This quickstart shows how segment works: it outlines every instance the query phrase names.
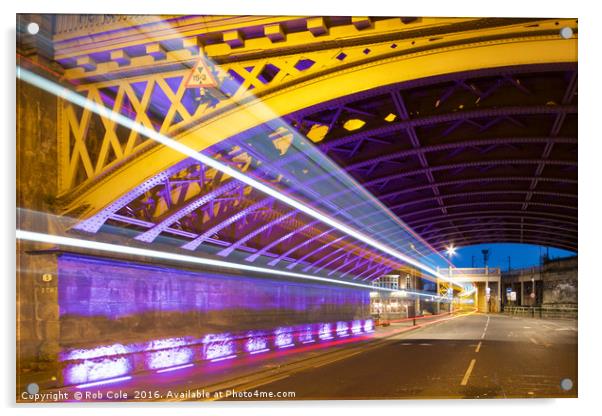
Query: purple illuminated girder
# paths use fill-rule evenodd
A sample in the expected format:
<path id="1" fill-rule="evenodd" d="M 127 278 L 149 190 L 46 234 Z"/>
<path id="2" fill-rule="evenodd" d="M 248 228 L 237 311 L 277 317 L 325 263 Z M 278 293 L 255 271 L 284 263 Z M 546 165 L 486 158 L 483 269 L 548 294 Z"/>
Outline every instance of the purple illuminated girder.
<path id="1" fill-rule="evenodd" d="M 335 229 L 330 229 L 315 236 L 293 247 L 280 255 L 275 259 L 269 262 L 268 265 L 273 266 L 277 264 L 284 258 L 288 256 L 295 251 L 328 234 Z"/>
<path id="2" fill-rule="evenodd" d="M 243 245 L 248 241 L 259 234 L 272 227 L 292 217 L 297 214 L 297 211 L 292 211 L 258 228 L 241 238 L 233 244 L 217 253 L 218 255 L 226 257 L 234 251 Z"/>
<path id="3" fill-rule="evenodd" d="M 270 243 L 258 252 L 246 258 L 246 260 L 250 261 L 254 261 L 258 257 L 274 246 L 288 239 L 292 238 L 295 234 L 299 234 L 308 228 L 317 225 L 320 221 L 316 220 L 286 234 Z M 268 264 L 273 266 L 292 253 L 297 250 L 330 233 L 336 230 L 332 228 L 328 230 L 309 239 L 302 242 L 283 253 L 275 259 L 269 262 Z"/>
<path id="4" fill-rule="evenodd" d="M 452 165 L 446 166 L 439 166 L 435 168 L 429 168 L 423 171 L 432 170 L 442 170 L 448 168 L 466 167 L 496 163 L 503 164 L 512 164 L 535 163 L 537 161 L 512 161 L 502 160 L 497 162 L 493 161 L 486 161 Z M 374 183 L 377 183 L 383 180 L 390 180 L 402 177 L 416 175 L 419 171 L 411 171 L 385 178 L 381 178 L 364 183 L 364 186 L 368 186 Z M 473 141 L 469 143 L 472 145 L 484 145 L 493 143 L 498 144 L 502 144 L 506 142 L 500 143 L 500 140 L 506 140 L 504 139 L 488 139 L 481 141 Z M 540 138 L 509 138 L 510 141 L 516 140 L 520 142 L 529 141 L 538 141 Z M 441 146 L 431 146 L 428 150 L 432 151 L 441 150 Z M 556 161 L 550 161 L 551 164 L 560 163 L 572 164 L 572 162 Z M 441 202 L 439 198 L 443 198 L 446 196 L 437 196 L 434 198 Z M 572 141 L 572 139 L 561 139 L 561 142 Z M 366 161 L 361 163 L 362 166 L 366 166 L 366 163 L 371 161 Z M 548 138 L 541 138 L 541 141 L 546 141 Z M 438 184 L 432 185 L 436 189 Z M 422 154 L 422 152 L 415 152 L 418 154 Z M 351 168 L 358 165 L 354 165 L 348 168 Z M 433 184 L 433 180 L 429 181 Z M 378 163 L 378 159 L 377 161 L 374 163 Z M 432 175 L 430 175 L 431 179 L 432 179 Z"/>
<path id="5" fill-rule="evenodd" d="M 294 262 L 286 266 L 288 269 L 292 269 L 298 264 L 302 262 L 306 259 L 313 255 L 334 244 L 346 238 L 346 236 L 342 236 L 342 237 L 337 238 L 323 245 L 320 245 L 315 249 L 309 252 L 302 257 L 298 259 Z M 328 233 L 330 231 L 328 231 L 324 233 Z"/>
<path id="6" fill-rule="evenodd" d="M 551 140 L 555 143 L 570 144 L 577 144 L 577 137 L 559 137 L 551 138 L 545 136 L 541 137 L 503 137 L 483 139 L 476 139 L 457 142 L 434 145 L 425 146 L 421 148 L 416 148 L 390 153 L 346 166 L 346 170 L 351 171 L 372 166 L 373 164 L 397 159 L 405 158 L 409 156 L 415 156 L 421 153 L 425 153 L 448 151 L 452 151 L 456 149 L 463 149 L 472 147 L 492 145 L 519 144 L 545 143 Z"/>
<path id="7" fill-rule="evenodd" d="M 154 241 L 157 237 L 174 223 L 185 216 L 196 210 L 203 205 L 221 195 L 244 185 L 234 179 L 226 184 L 206 194 L 201 194 L 187 203 L 183 206 L 157 224 L 149 230 L 135 237 L 139 241 L 150 242 Z"/>
<path id="8" fill-rule="evenodd" d="M 370 129 L 353 134 L 338 139 L 334 139 L 324 144 L 324 148 L 329 151 L 334 149 L 338 146 L 344 145 L 373 136 L 386 135 L 390 135 L 409 128 L 419 127 L 462 120 L 468 120 L 476 118 L 491 117 L 499 117 L 519 115 L 528 115 L 549 114 L 566 113 L 573 114 L 577 113 L 577 105 L 561 105 L 555 106 L 537 105 L 535 106 L 514 106 L 494 108 L 485 108 L 477 110 L 459 111 L 438 115 L 430 116 L 391 123 L 387 126 Z"/>
<path id="9" fill-rule="evenodd" d="M 318 224 L 320 222 L 317 220 L 312 222 L 311 222 L 282 236 L 266 245 L 261 249 L 255 253 L 247 257 L 246 260 L 252 262 L 256 260 L 259 256 L 263 255 L 268 252 L 271 248 L 284 241 L 292 237 L 292 236 Z"/>
<path id="10" fill-rule="evenodd" d="M 504 177 L 492 177 L 476 178 L 439 182 L 437 186 L 462 185 L 473 183 L 500 182 L 523 181 L 531 181 L 532 177 L 526 176 L 508 176 Z M 405 193 L 413 192 L 419 190 L 428 189 L 432 188 L 432 184 L 428 184 L 394 191 L 379 196 L 380 200 L 387 199 L 401 195 Z M 558 178 L 543 177 L 538 179 L 543 182 L 557 182 L 571 184 L 575 184 L 578 182 L 574 179 Z"/>
<path id="11" fill-rule="evenodd" d="M 564 238 L 560 237 L 558 231 L 550 231 L 527 229 L 521 227 L 515 228 L 508 225 L 502 228 L 498 228 L 487 226 L 474 226 L 469 230 L 442 233 L 438 230 L 430 233 L 436 235 L 439 240 L 453 241 L 456 235 L 464 236 L 468 234 L 494 232 L 519 232 L 533 234 L 540 236 L 540 234 L 549 235 L 553 235 L 555 240 L 564 240 Z M 571 232 L 567 231 L 569 233 L 575 233 L 574 239 L 577 239 L 577 229 Z M 572 237 L 569 241 L 573 241 Z"/>
<path id="12" fill-rule="evenodd" d="M 358 249 L 359 251 L 358 256 L 362 256 L 357 258 L 356 263 L 357 264 L 365 264 L 362 260 L 368 252 L 370 251 L 366 250 L 367 244 L 362 244 Z M 332 270 L 328 273 L 328 277 L 329 276 L 337 272 L 350 264 L 346 261 L 344 261 L 336 268 Z M 354 254 L 355 250 L 349 252 L 349 255 Z M 345 275 L 349 273 L 348 271 Z M 355 269 L 356 267 L 352 268 Z"/>
<path id="13" fill-rule="evenodd" d="M 485 206 L 506 205 L 522 205 L 524 201 L 482 201 L 478 202 L 473 202 L 461 204 L 447 205 L 447 208 L 460 208 L 478 206 L 487 205 Z M 572 206 L 560 204 L 542 203 L 533 203 L 532 201 L 532 205 L 566 209 L 571 210 L 577 210 L 577 206 Z M 405 218 L 422 214 L 429 212 L 438 210 L 438 208 L 430 208 L 419 211 L 412 211 L 405 214 L 404 217 Z"/>
<path id="14" fill-rule="evenodd" d="M 319 263 L 329 259 L 342 251 L 344 251 L 343 253 L 333 259 L 330 260 L 314 270 L 314 273 L 316 273 L 329 266 L 329 265 L 334 263 L 349 253 L 345 251 L 345 245 L 333 251 L 327 255 L 319 258 L 318 260 L 304 268 L 303 271 L 306 272 Z"/>
<path id="15" fill-rule="evenodd" d="M 521 221 L 520 218 L 515 218 L 520 221 L 502 221 L 485 222 L 477 221 L 468 224 L 453 222 L 456 225 L 444 227 L 438 227 L 434 229 L 422 232 L 424 235 L 437 234 L 447 230 L 459 230 L 468 228 L 472 229 L 475 227 L 499 227 L 518 226 L 524 228 L 525 231 L 537 231 L 537 229 L 554 231 L 556 234 L 560 231 L 577 234 L 577 227 L 570 228 L 541 223 L 534 223 Z M 536 227 L 536 229 L 529 228 L 527 227 Z"/>
<path id="16" fill-rule="evenodd" d="M 415 79 L 396 84 L 392 84 L 381 88 L 368 90 L 335 99 L 331 101 L 321 103 L 301 110 L 289 116 L 300 119 L 320 111 L 334 109 L 353 102 L 381 95 L 387 92 L 399 90 L 407 90 L 422 87 L 426 87 L 441 83 L 454 82 L 459 79 L 463 80 L 484 77 L 489 77 L 510 76 L 519 74 L 536 72 L 540 73 L 570 71 L 575 71 L 577 66 L 575 63 L 546 63 L 548 64 L 526 65 L 519 65 L 507 67 L 500 67 L 484 68 L 476 70 L 459 73 L 453 73 L 422 78 Z"/>
<path id="17" fill-rule="evenodd" d="M 524 190 L 502 190 L 480 191 L 473 191 L 449 194 L 439 196 L 443 199 L 456 198 L 473 197 L 478 196 L 508 194 L 525 194 L 530 191 L 522 189 Z M 400 204 L 392 205 L 388 207 L 391 210 L 417 204 L 434 201 L 437 197 L 429 197 L 408 201 Z M 533 191 L 533 195 L 539 195 L 566 198 L 577 198 L 577 194 L 553 192 L 541 191 Z"/>
<path id="18" fill-rule="evenodd" d="M 381 274 L 385 273 L 385 270 L 389 270 L 393 268 L 390 267 L 376 262 L 375 265 L 369 268 L 368 268 L 354 278 L 355 279 L 353 280 L 363 278 L 360 280 L 364 281 L 368 280 L 374 276 L 374 275 Z M 368 276 L 364 277 L 362 277 L 366 275 Z"/>
<path id="19" fill-rule="evenodd" d="M 268 263 L 270 265 L 275 265 L 283 258 L 287 257 L 293 252 L 307 245 L 325 235 L 336 230 L 336 229 L 332 228 L 318 235 L 306 240 L 282 254 L 277 258 Z M 315 221 L 307 225 L 291 232 L 269 244 L 269 245 L 263 248 L 267 250 L 275 245 L 291 237 L 296 234 L 301 232 L 309 226 L 316 224 L 320 221 Z M 248 260 L 253 261 L 263 253 L 258 252 L 246 258 Z M 362 216 L 358 217 L 358 219 L 372 216 L 375 213 L 371 210 Z M 310 255 L 315 254 L 315 251 L 305 256 L 298 261 L 294 263 L 293 267 L 299 262 L 301 262 Z M 313 264 L 303 269 L 306 271 L 313 266 Z M 384 221 L 380 221 L 372 225 L 378 225 Z M 319 259 L 324 261 L 324 258 Z M 393 232 L 394 230 L 389 230 Z"/>
<path id="20" fill-rule="evenodd" d="M 193 240 L 181 246 L 183 248 L 189 250 L 195 250 L 204 242 L 210 237 L 226 227 L 234 223 L 240 219 L 250 214 L 254 213 L 258 210 L 266 206 L 273 201 L 267 199 L 254 204 L 232 216 L 211 228 Z"/>
<path id="21" fill-rule="evenodd" d="M 243 139 L 247 136 L 243 134 L 235 137 L 234 140 L 230 141 L 232 145 L 237 145 L 246 152 L 254 159 L 262 162 L 262 167 L 260 171 L 264 176 L 271 173 L 275 177 L 282 176 L 287 179 L 289 183 L 297 187 L 297 189 L 303 189 L 305 193 L 309 194 L 316 200 L 322 201 L 332 209 L 336 211 L 338 207 L 331 204 L 327 198 L 325 200 L 324 196 L 317 192 L 311 187 L 297 179 L 294 175 L 287 175 L 279 169 L 286 166 L 291 157 L 285 156 L 276 161 L 272 161 L 265 158 L 252 147 L 247 144 Z M 272 123 L 267 123 L 275 130 L 278 128 Z M 278 127 L 283 127 L 287 130 L 289 130 L 289 126 L 284 124 Z M 296 140 L 294 136 L 292 140 Z M 268 198 L 273 199 L 273 197 L 269 197 Z"/>
<path id="22" fill-rule="evenodd" d="M 576 240 L 576 236 L 571 237 L 555 232 L 546 232 L 542 230 L 527 230 L 519 228 L 511 228 L 507 227 L 502 229 L 490 229 L 486 228 L 477 228 L 461 232 L 447 233 L 442 233 L 437 235 L 437 240 L 446 241 L 453 241 L 455 235 L 459 234 L 465 237 L 473 234 L 480 235 L 484 235 L 488 233 L 501 234 L 511 234 L 516 233 L 520 235 L 530 232 L 537 238 L 551 239 L 571 243 Z M 549 238 L 548 235 L 554 236 Z"/>
<path id="23" fill-rule="evenodd" d="M 118 199 L 103 209 L 97 214 L 86 220 L 78 224 L 73 228 L 80 231 L 84 231 L 92 233 L 96 233 L 108 219 L 122 208 L 146 192 L 158 185 L 163 183 L 176 173 L 198 162 L 191 159 L 188 159 L 176 164 L 136 187 L 128 191 Z"/>
<path id="24" fill-rule="evenodd" d="M 356 264 L 351 268 L 339 276 L 342 279 L 349 275 L 354 271 L 361 268 L 374 261 L 376 257 L 374 255 L 368 258 L 364 259 L 360 258 L 356 260 Z"/>
<path id="25" fill-rule="evenodd" d="M 482 234 L 472 237 L 458 238 L 453 242 L 463 245 L 471 245 L 494 242 L 498 243 L 503 242 L 514 242 L 527 244 L 531 244 L 564 248 L 570 251 L 577 251 L 577 242 L 566 242 L 566 240 L 550 239 L 531 237 L 522 237 L 519 235 L 500 235 L 499 233 L 493 234 Z M 433 243 L 433 247 L 439 251 L 443 251 L 448 243 L 444 241 L 438 241 Z"/>
<path id="26" fill-rule="evenodd" d="M 541 161 L 537 169 L 533 180 L 530 185 L 529 190 L 533 191 L 537 185 L 538 179 L 541 175 L 554 146 L 554 142 L 548 141 L 541 157 Z M 569 104 L 574 97 L 577 90 L 577 71 L 574 71 L 561 103 L 564 104 Z M 566 113 L 558 113 L 556 117 L 549 136 L 552 137 L 557 137 L 563 125 L 566 118 Z M 529 192 L 525 198 L 525 202 L 521 209 L 526 212 L 533 194 Z"/>
<path id="27" fill-rule="evenodd" d="M 541 163 L 545 165 L 558 165 L 577 166 L 576 161 L 552 160 L 547 160 L 544 162 L 538 159 L 519 160 L 515 159 L 508 159 L 504 160 L 487 160 L 471 162 L 446 165 L 442 165 L 416 170 L 408 170 L 401 173 L 389 175 L 364 182 L 362 185 L 366 187 L 375 185 L 381 182 L 386 181 L 386 182 L 407 177 L 411 177 L 420 174 L 428 174 L 428 172 L 434 172 L 455 169 L 462 169 L 483 166 L 523 165 L 533 165 Z M 525 193 L 529 191 L 526 190 L 521 192 Z"/>
<path id="28" fill-rule="evenodd" d="M 338 253 L 346 247 L 342 247 L 338 249 L 331 252 L 325 256 L 321 257 L 312 263 L 307 266 L 302 270 L 306 272 L 320 263 L 326 260 L 332 256 Z M 301 262 L 310 256 L 315 254 L 323 248 L 327 247 L 327 246 L 342 240 L 343 237 L 336 240 L 331 241 L 325 246 L 320 246 L 315 250 L 307 254 L 298 261 Z M 327 263 L 322 266 L 315 269 L 314 272 L 318 272 L 340 258 L 341 256 L 332 261 Z M 383 233 L 378 237 L 385 238 L 388 236 L 390 232 L 395 232 L 395 229 L 389 229 L 388 232 Z M 397 240 L 391 241 L 394 245 L 400 241 Z"/>
<path id="29" fill-rule="evenodd" d="M 335 273 L 339 271 L 341 269 L 347 266 L 349 263 L 348 261 L 350 256 L 354 253 L 350 252 L 348 253 L 347 254 L 347 258 L 337 267 L 329 271 L 330 272 L 326 275 L 330 276 Z M 363 253 L 364 251 L 362 250 L 361 252 Z"/>
<path id="30" fill-rule="evenodd" d="M 453 214 L 449 214 L 445 216 L 442 215 L 413 220 L 408 223 L 413 227 L 422 226 L 433 223 L 433 224 L 450 221 L 448 219 L 476 218 L 481 215 L 492 215 L 496 214 L 501 215 L 511 215 L 520 218 L 529 216 L 529 214 L 536 215 L 535 219 L 552 220 L 560 219 L 564 222 L 577 225 L 577 222 L 574 216 L 564 215 L 544 212 L 528 211 L 523 214 L 514 210 L 489 210 L 485 211 L 472 211 Z"/>
<path id="31" fill-rule="evenodd" d="M 371 266 L 367 267 L 360 273 L 355 275 L 352 280 L 360 279 L 361 277 L 385 266 L 381 263 L 376 261 L 374 258 L 371 262 Z"/>
<path id="32" fill-rule="evenodd" d="M 448 213 L 442 201 L 439 197 L 440 193 L 432 172 L 432 170 L 429 166 L 426 157 L 422 151 L 418 153 L 419 160 L 422 168 L 427 177 L 428 181 L 432 186 L 431 191 L 436 195 L 438 204 L 444 210 L 441 212 Z M 409 121 L 410 119 L 409 115 L 402 96 L 400 92 L 397 91 L 392 93 L 392 97 L 397 111 L 403 121 Z M 421 145 L 416 133 L 414 127 L 410 125 L 406 129 L 406 133 L 410 139 L 413 149 L 421 149 Z"/>

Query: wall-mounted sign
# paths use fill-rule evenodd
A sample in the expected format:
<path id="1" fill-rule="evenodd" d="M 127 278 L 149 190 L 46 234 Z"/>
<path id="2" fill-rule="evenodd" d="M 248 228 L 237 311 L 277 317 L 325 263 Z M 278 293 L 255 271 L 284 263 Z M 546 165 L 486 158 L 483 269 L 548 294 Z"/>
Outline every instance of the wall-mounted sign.
<path id="1" fill-rule="evenodd" d="M 196 63 L 186 83 L 186 88 L 216 88 L 218 85 L 216 78 L 214 77 L 208 64 L 205 58 L 201 56 Z"/>

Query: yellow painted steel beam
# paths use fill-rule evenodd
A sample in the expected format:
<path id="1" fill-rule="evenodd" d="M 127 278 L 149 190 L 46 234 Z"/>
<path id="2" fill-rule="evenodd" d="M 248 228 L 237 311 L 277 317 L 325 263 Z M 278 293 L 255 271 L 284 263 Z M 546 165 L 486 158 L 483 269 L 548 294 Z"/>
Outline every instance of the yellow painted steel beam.
<path id="1" fill-rule="evenodd" d="M 571 18 L 560 21 L 548 20 L 525 26 L 524 22 L 511 25 L 496 26 L 490 22 L 477 29 L 468 30 L 462 21 L 464 30 L 448 33 L 434 38 L 426 35 L 395 40 L 387 35 L 361 37 L 362 43 L 347 42 L 343 36 L 333 43 L 328 41 L 315 43 L 311 38 L 301 51 L 289 46 L 293 40 L 287 39 L 285 46 L 274 56 L 267 45 L 257 45 L 253 56 L 236 54 L 234 60 L 219 63 L 217 77 L 220 81 L 238 77 L 240 84 L 235 90 L 227 92 L 215 106 L 204 100 L 190 115 L 182 105 L 183 95 L 189 92 L 182 82 L 175 94 L 167 84 L 167 78 L 188 78 L 199 57 L 188 50 L 167 51 L 160 43 L 146 45 L 147 56 L 133 57 L 123 50 L 111 51 L 115 61 L 100 63 L 88 56 L 78 57 L 84 67 L 67 70 L 66 75 L 73 82 L 80 83 L 77 89 L 93 101 L 100 102 L 101 89 L 117 90 L 117 95 L 133 105 L 136 119 L 150 127 L 152 122 L 146 114 L 155 104 L 149 95 L 158 88 L 170 101 L 166 116 L 155 129 L 168 136 L 176 136 L 189 126 L 201 123 L 219 112 L 227 111 L 240 103 L 270 94 L 313 78 L 317 79 L 337 71 L 369 65 L 386 60 L 444 51 L 451 46 L 470 45 L 483 41 L 498 43 L 528 39 L 542 39 L 542 33 L 558 33 L 558 27 L 577 24 Z M 66 103 L 61 114 L 61 149 L 67 149 L 68 154 L 60 156 L 68 162 L 69 168 L 62 168 L 63 175 L 60 180 L 60 190 L 63 195 L 83 182 L 90 184 L 148 147 L 135 133 L 129 135 L 125 144 L 124 137 L 118 138 L 114 123 L 103 119 L 100 123 L 86 111 L 78 118 L 73 116 L 73 106 Z M 89 126 L 103 124 L 105 129 L 104 138 L 95 137 L 104 134 Z M 263 73 L 266 68 L 278 70 L 270 80 Z M 112 106 L 114 111 L 123 111 L 117 98 Z M 198 49 L 198 42 L 185 42 L 190 49 Z M 134 86 L 146 85 L 144 92 L 134 92 Z M 298 62 L 310 62 L 310 67 L 300 67 Z M 459 29 L 455 24 L 438 29 L 450 30 L 449 26 Z M 440 23 L 447 19 L 430 19 Z M 319 141 L 313 134 L 309 138 Z M 402 34 L 395 32 L 396 38 Z"/>
<path id="2" fill-rule="evenodd" d="M 318 31 L 312 26 L 314 19 L 326 19 L 303 16 L 229 16 L 205 16 L 155 17 L 147 16 L 143 21 L 122 21 L 104 25 L 94 24 L 87 30 L 69 31 L 55 35 L 55 60 L 76 59 L 86 55 L 154 43 L 197 38 L 205 45 L 205 53 L 212 57 L 226 57 L 230 58 L 259 51 L 290 49 L 297 47 L 307 48 L 313 44 L 322 45 L 330 41 L 341 41 L 393 34 L 401 36 L 410 31 L 425 30 L 438 28 L 445 32 L 444 27 L 483 20 L 475 18 L 420 18 L 410 23 L 405 23 L 398 17 L 382 18 L 371 23 L 369 27 L 358 25 L 352 18 L 347 25 L 324 26 L 323 31 Z M 227 39 L 235 32 L 244 34 L 247 28 L 263 28 L 263 36 L 250 38 L 242 37 L 242 44 L 236 44 L 233 48 Z M 307 29 L 288 33 L 285 29 L 287 24 L 300 25 L 299 21 L 304 21 Z M 207 35 L 212 37 L 211 43 L 206 41 Z M 187 48 L 183 44 L 180 50 Z"/>
<path id="3" fill-rule="evenodd" d="M 171 137 L 198 152 L 212 145 L 244 131 L 286 114 L 347 95 L 401 82 L 427 77 L 486 68 L 549 63 L 577 62 L 577 39 L 565 40 L 555 33 L 547 35 L 482 40 L 394 56 L 345 67 L 339 70 L 325 74 L 319 72 L 314 76 L 303 79 L 289 85 L 284 84 L 254 100 L 250 94 L 239 106 L 231 104 L 215 115 L 190 121 L 188 126 L 179 127 Z M 163 146 L 149 146 L 130 160 L 112 168 L 113 172 L 104 175 L 81 189 L 76 188 L 65 207 L 65 211 L 77 211 L 82 219 L 87 218 L 145 180 L 170 167 L 184 158 L 182 154 Z"/>

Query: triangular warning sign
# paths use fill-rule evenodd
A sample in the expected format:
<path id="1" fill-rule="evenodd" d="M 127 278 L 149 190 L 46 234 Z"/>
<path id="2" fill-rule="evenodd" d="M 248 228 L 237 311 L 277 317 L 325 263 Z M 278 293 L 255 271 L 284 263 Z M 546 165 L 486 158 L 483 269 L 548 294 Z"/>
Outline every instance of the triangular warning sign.
<path id="1" fill-rule="evenodd" d="M 187 80 L 186 85 L 187 88 L 216 88 L 218 84 L 209 67 L 207 63 L 203 57 L 199 58 Z"/>

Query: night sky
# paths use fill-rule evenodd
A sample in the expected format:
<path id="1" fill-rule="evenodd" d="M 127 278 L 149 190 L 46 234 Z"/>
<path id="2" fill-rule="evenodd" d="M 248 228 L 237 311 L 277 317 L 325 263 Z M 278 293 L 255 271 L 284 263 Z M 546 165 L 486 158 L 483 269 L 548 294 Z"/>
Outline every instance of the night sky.
<path id="1" fill-rule="evenodd" d="M 508 270 L 508 259 L 509 255 L 512 268 L 518 268 L 534 266 L 538 265 L 540 261 L 540 253 L 545 256 L 546 252 L 546 247 L 534 245 L 509 243 L 497 243 L 493 244 L 485 244 L 462 247 L 457 247 L 456 255 L 451 259 L 456 267 L 472 267 L 472 256 L 474 256 L 474 267 L 483 267 L 483 256 L 481 250 L 485 249 L 489 249 L 489 267 L 501 267 L 502 270 Z M 549 247 L 549 254 L 550 258 L 568 257 L 577 254 L 570 251 Z"/>

